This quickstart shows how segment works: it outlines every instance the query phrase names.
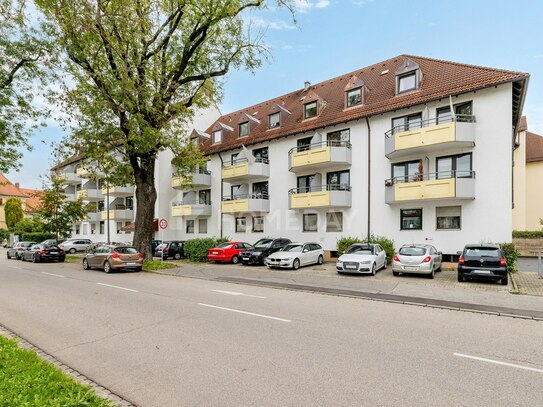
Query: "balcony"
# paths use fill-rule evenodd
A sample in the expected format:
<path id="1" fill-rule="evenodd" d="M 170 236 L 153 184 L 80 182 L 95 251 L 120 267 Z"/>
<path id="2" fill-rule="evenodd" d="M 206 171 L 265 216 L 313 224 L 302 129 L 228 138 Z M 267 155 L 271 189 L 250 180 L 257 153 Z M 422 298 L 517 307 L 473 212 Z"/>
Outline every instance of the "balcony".
<path id="1" fill-rule="evenodd" d="M 134 186 L 111 186 L 108 188 L 109 187 L 103 187 L 101 188 L 101 192 L 103 196 L 107 196 L 108 190 L 109 189 L 109 196 L 112 197 L 122 197 L 133 196 L 134 194 Z"/>
<path id="2" fill-rule="evenodd" d="M 104 197 L 101 190 L 95 189 L 84 189 L 76 192 L 76 197 L 77 199 L 81 199 L 85 201 L 99 201 L 104 200 Z"/>
<path id="3" fill-rule="evenodd" d="M 80 184 L 82 180 L 80 176 L 75 172 L 65 172 L 58 174 L 58 175 L 57 179 L 65 184 L 69 185 L 73 185 Z"/>
<path id="4" fill-rule="evenodd" d="M 293 148 L 289 152 L 289 171 L 296 173 L 297 172 L 313 170 L 340 165 L 349 166 L 352 162 L 351 143 L 344 141 L 336 141 L 331 140 Z"/>
<path id="5" fill-rule="evenodd" d="M 307 209 L 330 208 L 342 208 L 351 207 L 352 203 L 351 191 L 351 187 L 346 185 L 334 185 L 336 184 L 305 188 L 296 188 L 289 191 L 289 209 Z"/>
<path id="6" fill-rule="evenodd" d="M 226 182 L 238 182 L 264 178 L 269 178 L 270 172 L 268 159 L 262 158 L 252 159 L 250 162 L 246 157 L 229 162 L 224 162 L 222 170 L 222 179 Z"/>
<path id="7" fill-rule="evenodd" d="M 76 193 L 65 193 L 66 201 L 69 202 L 75 202 L 77 200 Z"/>
<path id="8" fill-rule="evenodd" d="M 388 159 L 401 157 L 413 154 L 420 154 L 429 153 L 442 150 L 471 147 L 475 146 L 475 116 L 465 115 L 457 115 L 454 117 L 436 118 L 416 123 L 417 128 L 413 128 L 413 123 L 409 126 L 404 125 L 395 127 L 385 133 L 385 155 Z"/>
<path id="9" fill-rule="evenodd" d="M 117 221 L 128 221 L 128 220 L 132 221 L 134 218 L 134 211 L 132 207 L 127 207 L 124 205 L 116 205 L 114 209 L 109 209 L 109 219 Z M 101 220 L 108 220 L 108 211 L 101 211 Z"/>
<path id="10" fill-rule="evenodd" d="M 453 199 L 462 200 L 475 199 L 475 171 L 448 171 L 441 173 L 432 173 L 424 176 L 420 175 L 416 175 L 408 178 L 394 178 L 385 181 L 386 188 L 385 193 L 385 200 L 386 204 L 434 200 Z"/>
<path id="11" fill-rule="evenodd" d="M 222 213 L 228 213 L 232 214 L 241 213 L 266 213 L 270 211 L 270 207 L 268 195 L 263 193 L 253 194 L 237 195 L 233 197 L 223 197 L 221 207 Z"/>
<path id="12" fill-rule="evenodd" d="M 93 170 L 82 166 L 77 168 L 76 173 L 77 177 L 88 179 L 94 177 L 98 178 L 102 178 L 104 177 L 104 173 L 98 170 Z"/>
<path id="13" fill-rule="evenodd" d="M 91 222 L 98 222 L 102 220 L 101 216 L 101 212 L 88 212 L 87 215 L 88 221 Z M 106 216 L 107 218 L 107 215 Z"/>
<path id="14" fill-rule="evenodd" d="M 192 185 L 194 188 L 207 187 L 211 187 L 211 172 L 206 170 L 198 170 L 190 175 L 192 178 Z M 177 173 L 173 173 L 171 183 L 172 188 L 180 190 L 185 190 L 189 189 L 182 186 L 185 185 L 190 184 L 190 180 L 185 179 L 189 176 L 182 176 Z"/>
<path id="15" fill-rule="evenodd" d="M 172 217 L 183 217 L 187 216 L 200 217 L 204 217 L 211 216 L 211 202 L 202 201 L 198 200 L 188 201 L 174 202 L 172 205 Z"/>

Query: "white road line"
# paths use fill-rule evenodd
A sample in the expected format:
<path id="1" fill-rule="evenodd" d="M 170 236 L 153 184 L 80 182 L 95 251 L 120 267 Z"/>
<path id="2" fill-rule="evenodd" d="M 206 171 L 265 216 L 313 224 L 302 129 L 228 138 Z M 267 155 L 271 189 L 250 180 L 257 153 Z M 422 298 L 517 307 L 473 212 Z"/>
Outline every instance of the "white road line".
<path id="1" fill-rule="evenodd" d="M 21 269 L 21 267 L 10 266 L 6 266 L 9 268 L 14 269 Z"/>
<path id="2" fill-rule="evenodd" d="M 45 272 L 40 272 L 43 274 L 57 277 L 64 278 L 65 278 L 65 276 L 51 273 Z"/>
<path id="3" fill-rule="evenodd" d="M 474 356 L 458 353 L 453 353 L 453 355 L 460 357 L 476 360 L 484 362 L 496 364 L 515 368 L 527 370 L 536 372 L 541 373 L 543 373 L 543 369 L 539 369 L 520 365 L 505 362 Z"/>
<path id="4" fill-rule="evenodd" d="M 245 311 L 234 309 L 223 307 L 208 304 L 202 303 L 198 303 L 198 305 L 229 311 L 243 314 L 255 316 L 284 322 L 291 322 L 291 320 L 276 317 L 260 314 Z"/>
<path id="5" fill-rule="evenodd" d="M 254 295 L 251 295 L 238 292 L 231 291 L 215 290 L 211 290 L 211 291 L 219 293 L 231 295 L 236 296 L 244 296 L 248 297 L 265 299 L 266 297 Z"/>
<path id="6" fill-rule="evenodd" d="M 132 289 L 122 287 L 118 286 L 112 285 L 101 283 L 96 283 L 96 284 L 113 288 L 115 288 L 128 291 L 135 292 L 139 292 L 139 291 Z"/>

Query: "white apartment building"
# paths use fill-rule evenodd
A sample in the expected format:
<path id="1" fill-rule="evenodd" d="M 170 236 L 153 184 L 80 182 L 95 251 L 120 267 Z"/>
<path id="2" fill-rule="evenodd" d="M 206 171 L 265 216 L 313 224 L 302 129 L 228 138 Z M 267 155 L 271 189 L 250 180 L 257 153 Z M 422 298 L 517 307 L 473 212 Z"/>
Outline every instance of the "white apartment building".
<path id="1" fill-rule="evenodd" d="M 193 190 L 183 192 L 168 158 L 160 161 L 159 217 L 168 217 L 169 226 L 162 237 L 181 239 L 206 236 L 223 236 L 252 243 L 263 237 L 285 237 L 295 241 L 316 241 L 333 255 L 338 237 L 347 236 L 365 238 L 369 233 L 393 239 L 397 247 L 406 243 L 430 243 L 445 254 L 454 254 L 467 243 L 511 241 L 512 219 L 512 160 L 514 136 L 517 131 L 529 78 L 528 74 L 405 55 L 401 55 L 368 67 L 313 85 L 309 84 L 288 94 L 218 117 L 207 126 L 196 128 L 193 134 L 210 158 L 206 169 L 193 176 Z"/>

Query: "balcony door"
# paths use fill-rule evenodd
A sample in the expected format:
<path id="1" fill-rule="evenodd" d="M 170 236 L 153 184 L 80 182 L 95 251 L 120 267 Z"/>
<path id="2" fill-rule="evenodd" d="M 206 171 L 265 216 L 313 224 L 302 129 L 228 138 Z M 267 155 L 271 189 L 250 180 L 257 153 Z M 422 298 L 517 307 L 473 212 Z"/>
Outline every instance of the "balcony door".
<path id="1" fill-rule="evenodd" d="M 408 162 L 393 164 L 392 169 L 392 178 L 395 179 L 395 182 L 410 182 L 419 180 L 421 177 L 419 170 L 421 166 L 421 160 Z"/>
<path id="2" fill-rule="evenodd" d="M 315 174 L 312 175 L 302 176 L 297 177 L 297 184 L 298 192 L 301 193 L 311 192 L 311 184 L 314 178 L 315 178 Z"/>
<path id="3" fill-rule="evenodd" d="M 440 179 L 453 178 L 472 178 L 472 157 L 471 152 L 467 154 L 451 156 L 437 158 L 436 166 L 437 170 L 436 178 Z"/>
<path id="4" fill-rule="evenodd" d="M 207 189 L 209 190 L 203 190 L 199 191 L 199 204 L 204 205 L 210 205 L 211 203 L 211 190 Z"/>
<path id="5" fill-rule="evenodd" d="M 343 171 L 333 172 L 327 173 L 327 185 L 330 190 L 348 190 L 350 187 L 350 171 Z"/>

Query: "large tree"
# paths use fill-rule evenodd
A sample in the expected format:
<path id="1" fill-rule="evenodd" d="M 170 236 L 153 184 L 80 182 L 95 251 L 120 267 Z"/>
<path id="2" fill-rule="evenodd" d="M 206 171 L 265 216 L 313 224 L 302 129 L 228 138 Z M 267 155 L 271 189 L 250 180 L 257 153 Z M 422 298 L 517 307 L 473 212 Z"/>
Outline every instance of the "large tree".
<path id="1" fill-rule="evenodd" d="M 155 202 L 157 197 L 154 174 L 155 162 L 160 151 L 171 148 L 177 156 L 190 155 L 185 131 L 195 109 L 205 109 L 219 100 L 221 93 L 221 78 L 233 68 L 253 70 L 261 65 L 261 60 L 267 51 L 261 42 L 261 33 L 251 33 L 248 11 L 266 8 L 266 0 L 35 0 L 51 22 L 51 31 L 68 60 L 67 66 L 73 76 L 75 85 L 65 93 L 64 103 L 71 110 L 77 125 L 70 141 L 80 154 L 92 160 L 115 156 L 112 170 L 118 182 L 125 183 L 130 180 L 135 184 L 137 207 L 134 243 L 146 256 L 150 257 Z M 291 0 L 275 0 L 274 5 L 292 11 Z M 190 172 L 192 165 L 185 165 L 179 172 Z M 180 159 L 179 164 L 199 161 Z"/>
<path id="2" fill-rule="evenodd" d="M 24 213 L 22 205 L 22 201 L 16 198 L 7 198 L 4 208 L 6 224 L 9 230 L 13 230 L 16 224 L 24 219 Z"/>
<path id="3" fill-rule="evenodd" d="M 4 172 L 20 166 L 19 161 L 22 155 L 21 148 L 31 148 L 28 141 L 31 131 L 38 125 L 39 111 L 33 103 L 33 99 L 37 89 L 42 89 L 49 72 L 48 68 L 51 61 L 51 47 L 41 34 L 37 20 L 29 21 L 28 14 L 28 8 L 25 0 L 0 0 L 0 171 Z"/>

